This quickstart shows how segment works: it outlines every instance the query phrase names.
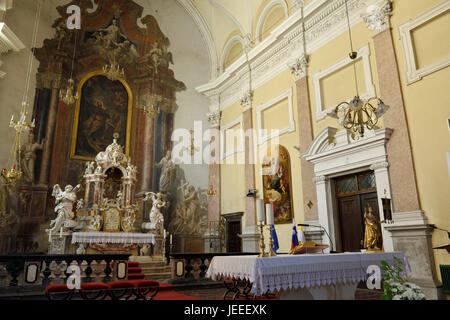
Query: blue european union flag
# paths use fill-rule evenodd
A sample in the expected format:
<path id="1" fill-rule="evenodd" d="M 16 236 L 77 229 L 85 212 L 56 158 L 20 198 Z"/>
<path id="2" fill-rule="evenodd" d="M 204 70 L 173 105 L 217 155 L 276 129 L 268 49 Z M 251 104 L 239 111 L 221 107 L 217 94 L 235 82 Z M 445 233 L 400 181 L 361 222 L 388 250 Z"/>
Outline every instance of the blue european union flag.
<path id="1" fill-rule="evenodd" d="M 273 241 L 273 247 L 272 251 L 276 253 L 276 252 L 279 248 L 278 238 L 277 237 L 276 231 L 274 225 L 271 225 L 271 234 Z"/>

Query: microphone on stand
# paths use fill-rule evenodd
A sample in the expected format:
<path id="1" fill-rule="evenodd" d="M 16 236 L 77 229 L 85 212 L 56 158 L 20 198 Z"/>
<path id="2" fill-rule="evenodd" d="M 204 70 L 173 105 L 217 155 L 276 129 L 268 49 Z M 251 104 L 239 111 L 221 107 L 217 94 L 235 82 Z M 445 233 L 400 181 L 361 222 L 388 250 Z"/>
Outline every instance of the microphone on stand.
<path id="1" fill-rule="evenodd" d="M 323 229 L 328 237 L 331 245 L 330 253 L 340 253 L 338 252 L 333 250 L 334 246 L 330 236 L 327 231 L 323 226 L 319 225 L 303 224 L 298 224 L 298 226 L 315 227 Z"/>

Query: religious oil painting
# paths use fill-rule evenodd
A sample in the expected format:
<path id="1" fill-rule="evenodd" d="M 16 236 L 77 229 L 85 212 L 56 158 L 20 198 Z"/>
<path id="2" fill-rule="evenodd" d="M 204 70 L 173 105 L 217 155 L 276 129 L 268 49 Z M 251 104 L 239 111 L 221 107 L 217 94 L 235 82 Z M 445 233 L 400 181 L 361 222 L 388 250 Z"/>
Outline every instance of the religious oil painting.
<path id="1" fill-rule="evenodd" d="M 273 203 L 274 217 L 274 224 L 282 224 L 291 223 L 294 215 L 293 211 L 291 170 L 289 154 L 285 147 L 278 145 L 273 149 L 268 151 L 266 156 L 264 157 L 262 165 L 263 184 L 264 196 L 264 203 Z"/>
<path id="2" fill-rule="evenodd" d="M 125 81 L 120 80 L 112 81 L 100 74 L 95 74 L 80 82 L 79 91 L 80 98 L 75 111 L 74 127 L 72 140 L 71 157 L 76 159 L 89 160 L 93 159 L 99 152 L 105 150 L 108 145 L 112 143 L 114 133 L 119 134 L 118 143 L 124 147 L 128 155 L 130 125 L 131 117 L 131 93 Z"/>

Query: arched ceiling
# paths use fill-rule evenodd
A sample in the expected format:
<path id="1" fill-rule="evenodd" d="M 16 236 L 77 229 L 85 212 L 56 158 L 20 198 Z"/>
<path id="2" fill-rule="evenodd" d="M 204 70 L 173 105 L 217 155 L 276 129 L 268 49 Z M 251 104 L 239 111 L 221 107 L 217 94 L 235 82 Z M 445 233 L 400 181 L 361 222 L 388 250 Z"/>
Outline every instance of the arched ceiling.
<path id="1" fill-rule="evenodd" d="M 224 50 L 227 46 L 227 42 L 238 34 L 241 38 L 250 37 L 254 44 L 258 42 L 256 31 L 259 19 L 263 16 L 265 9 L 275 3 L 283 4 L 288 10 L 288 16 L 294 12 L 296 3 L 302 2 L 299 0 L 178 0 L 179 2 L 190 3 L 195 9 L 198 15 L 200 15 L 210 34 L 210 38 L 214 43 L 216 57 L 219 64 L 225 54 Z M 221 69 L 218 64 L 217 70 Z M 305 4 L 310 1 L 304 1 Z"/>

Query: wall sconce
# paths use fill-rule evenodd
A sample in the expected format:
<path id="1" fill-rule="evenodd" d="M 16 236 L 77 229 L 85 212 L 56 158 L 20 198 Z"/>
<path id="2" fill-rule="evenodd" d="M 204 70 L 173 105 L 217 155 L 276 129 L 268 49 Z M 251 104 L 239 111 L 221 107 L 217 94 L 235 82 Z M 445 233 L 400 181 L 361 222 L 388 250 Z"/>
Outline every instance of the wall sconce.
<path id="1" fill-rule="evenodd" d="M 216 195 L 216 191 L 213 187 L 213 185 L 210 185 L 210 188 L 206 190 L 206 194 L 209 196 L 214 196 Z"/>
<path id="2" fill-rule="evenodd" d="M 249 189 L 247 195 L 245 196 L 250 197 L 256 197 L 257 191 L 258 193 L 257 189 Z"/>

